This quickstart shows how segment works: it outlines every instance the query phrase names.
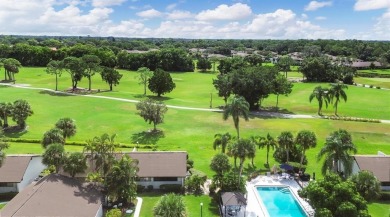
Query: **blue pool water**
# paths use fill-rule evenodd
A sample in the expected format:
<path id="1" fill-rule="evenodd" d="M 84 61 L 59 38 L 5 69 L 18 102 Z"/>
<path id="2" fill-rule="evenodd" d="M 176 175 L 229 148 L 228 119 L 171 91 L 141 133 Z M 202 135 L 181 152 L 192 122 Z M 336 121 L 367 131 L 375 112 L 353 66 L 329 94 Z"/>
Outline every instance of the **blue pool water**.
<path id="1" fill-rule="evenodd" d="M 270 216 L 273 217 L 307 217 L 300 205 L 287 187 L 257 187 L 257 191 Z"/>

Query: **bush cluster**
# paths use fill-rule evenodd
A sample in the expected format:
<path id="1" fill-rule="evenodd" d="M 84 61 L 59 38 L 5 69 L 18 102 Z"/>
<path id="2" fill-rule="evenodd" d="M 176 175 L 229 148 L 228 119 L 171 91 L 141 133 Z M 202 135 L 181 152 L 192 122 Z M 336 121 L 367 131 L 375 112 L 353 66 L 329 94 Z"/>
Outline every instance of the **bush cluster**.
<path id="1" fill-rule="evenodd" d="M 363 118 L 353 117 L 344 117 L 332 116 L 323 117 L 326 119 L 333 120 L 352 121 L 361 122 L 380 123 L 380 120 L 376 119 Z"/>

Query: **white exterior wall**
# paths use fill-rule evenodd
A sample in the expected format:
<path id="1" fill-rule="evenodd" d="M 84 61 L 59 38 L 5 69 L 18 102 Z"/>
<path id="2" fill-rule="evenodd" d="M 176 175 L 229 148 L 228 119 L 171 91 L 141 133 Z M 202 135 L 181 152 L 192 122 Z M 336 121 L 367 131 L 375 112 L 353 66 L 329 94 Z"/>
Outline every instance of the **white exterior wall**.
<path id="1" fill-rule="evenodd" d="M 354 175 L 360 172 L 360 168 L 359 168 L 357 163 L 355 159 L 353 162 L 352 169 L 352 174 L 350 175 Z"/>
<path id="2" fill-rule="evenodd" d="M 13 185 L 13 187 L 0 187 L 0 193 L 16 192 L 17 192 L 17 185 L 16 183 L 12 183 Z"/>
<path id="3" fill-rule="evenodd" d="M 178 177 L 177 181 L 153 181 L 153 179 L 152 177 L 152 181 L 137 181 L 137 184 L 145 186 L 146 189 L 148 187 L 146 186 L 152 185 L 153 187 L 153 189 L 160 189 L 160 185 L 165 184 L 181 184 L 179 185 L 184 186 L 184 178 L 180 177 Z"/>
<path id="4" fill-rule="evenodd" d="M 22 180 L 21 182 L 17 184 L 17 188 L 18 192 L 22 191 L 23 189 L 34 181 L 34 179 L 38 177 L 39 175 L 46 167 L 43 163 L 42 165 L 42 157 L 40 156 L 33 156 L 26 170 Z"/>
<path id="5" fill-rule="evenodd" d="M 96 217 L 103 217 L 103 209 L 101 204 L 100 207 L 98 211 L 95 216 Z"/>

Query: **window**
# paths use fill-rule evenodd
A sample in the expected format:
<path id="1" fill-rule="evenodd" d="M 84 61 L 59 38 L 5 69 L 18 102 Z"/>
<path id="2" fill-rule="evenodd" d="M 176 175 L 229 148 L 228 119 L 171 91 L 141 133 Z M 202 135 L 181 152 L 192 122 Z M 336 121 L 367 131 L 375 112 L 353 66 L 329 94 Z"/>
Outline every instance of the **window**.
<path id="1" fill-rule="evenodd" d="M 0 183 L 0 187 L 14 187 L 14 184 L 12 183 Z"/>
<path id="2" fill-rule="evenodd" d="M 154 177 L 154 181 L 177 181 L 177 177 Z"/>

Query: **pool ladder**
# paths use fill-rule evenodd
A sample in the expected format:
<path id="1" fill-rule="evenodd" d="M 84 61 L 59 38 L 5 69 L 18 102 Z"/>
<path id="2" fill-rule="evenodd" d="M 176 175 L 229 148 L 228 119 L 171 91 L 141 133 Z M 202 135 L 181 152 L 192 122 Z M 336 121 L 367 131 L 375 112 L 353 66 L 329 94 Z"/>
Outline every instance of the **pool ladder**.
<path id="1" fill-rule="evenodd" d="M 279 190 L 281 192 L 286 194 L 290 194 L 290 190 L 286 187 L 287 188 L 283 188 Z"/>

